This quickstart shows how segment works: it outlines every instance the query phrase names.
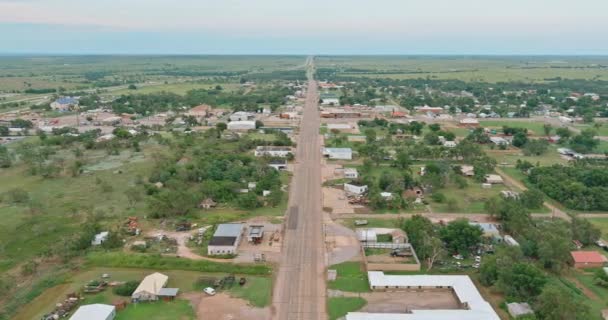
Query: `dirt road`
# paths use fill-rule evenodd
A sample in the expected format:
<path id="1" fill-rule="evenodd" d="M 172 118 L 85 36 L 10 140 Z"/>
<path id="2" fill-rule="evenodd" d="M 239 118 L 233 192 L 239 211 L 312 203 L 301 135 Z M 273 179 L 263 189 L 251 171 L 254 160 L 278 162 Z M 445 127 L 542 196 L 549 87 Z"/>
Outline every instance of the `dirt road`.
<path id="1" fill-rule="evenodd" d="M 273 294 L 272 318 L 279 320 L 309 320 L 326 319 L 325 297 L 326 293 L 325 282 L 325 250 L 323 230 L 323 217 L 321 205 L 321 154 L 319 138 L 319 131 L 320 119 L 318 107 L 317 85 L 313 78 L 313 61 L 310 57 L 307 62 L 308 68 L 308 88 L 305 107 L 301 124 L 296 157 L 296 163 L 290 196 L 287 216 L 285 236 L 282 252 L 282 257 Z"/>

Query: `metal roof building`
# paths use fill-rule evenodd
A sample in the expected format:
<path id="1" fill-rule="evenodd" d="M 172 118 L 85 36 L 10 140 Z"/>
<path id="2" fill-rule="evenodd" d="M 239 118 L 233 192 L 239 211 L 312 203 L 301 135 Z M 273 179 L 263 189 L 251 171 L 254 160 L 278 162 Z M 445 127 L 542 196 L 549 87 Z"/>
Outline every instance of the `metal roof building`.
<path id="1" fill-rule="evenodd" d="M 115 307 L 111 305 L 101 304 L 92 304 L 88 305 L 84 305 L 78 308 L 78 309 L 70 318 L 70 320 L 112 320 L 116 317 L 116 312 Z"/>
<path id="2" fill-rule="evenodd" d="M 464 275 L 386 275 L 382 272 L 374 271 L 369 271 L 368 276 L 371 290 L 409 289 L 440 288 L 449 288 L 453 291 L 463 308 L 451 310 L 413 310 L 409 313 L 398 314 L 351 312 L 346 315 L 346 320 L 442 320 L 447 319 L 470 320 L 501 320 L 495 312 L 491 305 L 484 300 L 473 283 L 468 276 Z"/>
<path id="3" fill-rule="evenodd" d="M 208 247 L 208 255 L 236 254 L 238 245 L 242 236 L 244 225 L 240 223 L 229 223 L 225 224 L 219 224 L 212 238 L 210 239 Z"/>

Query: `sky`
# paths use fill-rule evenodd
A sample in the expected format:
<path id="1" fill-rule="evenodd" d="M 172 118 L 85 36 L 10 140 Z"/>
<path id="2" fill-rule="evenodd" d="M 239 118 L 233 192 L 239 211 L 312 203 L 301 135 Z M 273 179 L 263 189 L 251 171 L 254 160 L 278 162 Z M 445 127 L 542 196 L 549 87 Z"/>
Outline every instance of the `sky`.
<path id="1" fill-rule="evenodd" d="M 312 0 L 32 0 L 0 0 L 0 54 L 24 53 L 39 54 L 436 54 L 497 54 L 608 55 L 608 1 L 603 0 Z"/>

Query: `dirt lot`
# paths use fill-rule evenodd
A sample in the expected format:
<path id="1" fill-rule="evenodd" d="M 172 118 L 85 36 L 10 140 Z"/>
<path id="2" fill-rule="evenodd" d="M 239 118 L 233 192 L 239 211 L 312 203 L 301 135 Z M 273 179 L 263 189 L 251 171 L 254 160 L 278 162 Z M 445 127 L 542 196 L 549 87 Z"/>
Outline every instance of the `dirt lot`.
<path id="1" fill-rule="evenodd" d="M 360 296 L 367 301 L 367 305 L 360 312 L 383 313 L 403 313 L 415 309 L 429 310 L 438 309 L 460 309 L 459 303 L 455 296 L 452 292 L 447 290 L 443 291 L 421 291 L 379 292 L 364 293 Z"/>
<path id="2" fill-rule="evenodd" d="M 237 320 L 241 319 L 256 320 L 263 320 L 270 319 L 271 313 L 269 308 L 256 308 L 249 306 L 245 300 L 233 298 L 224 293 L 220 293 L 214 296 L 209 296 L 203 293 L 189 293 L 182 296 L 190 301 L 197 315 L 197 319 L 203 320 Z"/>
<path id="3" fill-rule="evenodd" d="M 385 252 L 376 254 L 367 255 L 366 258 L 369 263 L 391 263 L 396 264 L 411 263 L 415 263 L 415 259 L 412 257 L 393 257 L 390 255 L 391 249 L 385 249 Z"/>
<path id="4" fill-rule="evenodd" d="M 333 222 L 329 222 L 325 224 L 326 239 L 329 255 L 329 264 L 331 265 L 341 263 L 355 258 L 359 259 L 360 249 L 360 245 L 353 230 Z"/>
<path id="5" fill-rule="evenodd" d="M 259 244 L 254 244 L 247 241 L 246 237 L 243 238 L 239 246 L 239 253 L 234 262 L 240 262 L 249 263 L 254 262 L 254 258 L 255 254 L 264 254 L 266 261 L 277 262 L 280 260 L 280 255 L 282 244 L 282 225 L 269 223 L 265 217 L 258 217 L 247 221 L 247 228 L 245 231 L 245 236 L 249 231 L 249 227 L 252 225 L 262 225 L 264 228 L 264 232 L 263 241 Z M 271 242 L 269 239 L 275 239 Z"/>

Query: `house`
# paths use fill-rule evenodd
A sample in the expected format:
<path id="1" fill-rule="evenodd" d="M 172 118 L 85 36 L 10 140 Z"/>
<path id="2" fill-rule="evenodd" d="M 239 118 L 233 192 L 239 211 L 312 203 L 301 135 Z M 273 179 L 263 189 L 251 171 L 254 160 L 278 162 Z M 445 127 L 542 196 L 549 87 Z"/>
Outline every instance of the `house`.
<path id="1" fill-rule="evenodd" d="M 206 198 L 200 203 L 198 207 L 203 209 L 207 209 L 207 210 L 217 206 L 217 204 L 214 200 L 210 198 Z"/>
<path id="2" fill-rule="evenodd" d="M 509 142 L 505 139 L 501 137 L 490 137 L 490 141 L 493 143 L 498 146 L 503 145 L 509 145 Z"/>
<path id="3" fill-rule="evenodd" d="M 602 268 L 607 261 L 607 259 L 605 256 L 600 253 L 596 251 L 572 251 L 571 255 L 573 259 L 575 268 Z"/>
<path id="4" fill-rule="evenodd" d="M 351 182 L 352 183 L 344 183 L 344 189 L 348 196 L 349 195 L 361 195 L 367 192 L 368 190 L 368 186 L 366 185 L 362 185 Z"/>
<path id="5" fill-rule="evenodd" d="M 168 276 L 157 272 L 149 275 L 144 278 L 140 283 L 131 296 L 133 301 L 139 302 L 144 301 L 154 301 L 158 300 L 161 289 L 165 287 L 168 281 Z"/>
<path id="6" fill-rule="evenodd" d="M 479 122 L 477 119 L 473 118 L 465 118 L 460 120 L 460 125 L 464 127 L 477 127 L 479 126 Z"/>
<path id="7" fill-rule="evenodd" d="M 112 126 L 120 124 L 122 121 L 122 117 L 116 116 L 112 116 L 105 118 L 100 121 L 102 125 L 107 126 Z"/>
<path id="8" fill-rule="evenodd" d="M 100 245 L 108 239 L 109 233 L 108 231 L 104 231 L 95 235 L 93 241 L 92 239 L 91 244 L 95 246 Z"/>
<path id="9" fill-rule="evenodd" d="M 241 111 L 239 111 L 230 115 L 229 118 L 231 122 L 236 121 L 249 121 L 254 119 L 255 117 L 255 115 L 253 113 Z"/>
<path id="10" fill-rule="evenodd" d="M 453 148 L 457 146 L 457 143 L 454 141 L 445 141 L 444 143 L 443 141 L 443 146 L 447 148 Z"/>
<path id="11" fill-rule="evenodd" d="M 508 313 L 515 319 L 522 317 L 526 315 L 530 315 L 534 314 L 534 312 L 528 303 L 518 303 L 512 302 L 514 303 L 508 303 L 507 306 Z"/>
<path id="12" fill-rule="evenodd" d="M 366 137 L 362 135 L 349 135 L 351 136 L 347 136 L 347 140 L 350 142 L 366 142 Z"/>
<path id="13" fill-rule="evenodd" d="M 279 146 L 258 146 L 253 154 L 257 157 L 267 156 L 272 157 L 277 157 L 284 158 L 292 154 L 292 149 L 291 147 Z"/>
<path id="14" fill-rule="evenodd" d="M 344 168 L 344 178 L 351 179 L 357 179 L 358 177 L 358 173 L 357 169 L 353 168 Z"/>
<path id="15" fill-rule="evenodd" d="M 391 117 L 394 118 L 403 118 L 407 116 L 407 113 L 400 111 L 394 111 L 391 113 Z"/>
<path id="16" fill-rule="evenodd" d="M 403 198 L 409 199 L 414 198 L 422 198 L 424 193 L 421 187 L 414 187 L 409 189 L 408 189 L 403 192 Z"/>
<path id="17" fill-rule="evenodd" d="M 338 98 L 323 98 L 321 104 L 326 105 L 333 105 L 337 106 L 340 105 L 340 102 Z"/>
<path id="18" fill-rule="evenodd" d="M 259 243 L 261 243 L 261 241 L 263 237 L 264 231 L 263 232 L 264 227 L 261 225 L 253 225 L 249 226 L 249 231 L 247 235 L 247 238 L 248 242 Z"/>
<path id="19" fill-rule="evenodd" d="M 193 107 L 185 115 L 192 116 L 199 119 L 207 117 L 207 116 L 209 112 L 212 108 L 211 106 L 204 104 Z"/>
<path id="20" fill-rule="evenodd" d="M 340 160 L 352 160 L 352 149 L 350 148 L 325 148 L 323 154 L 323 155 L 328 157 L 329 159 Z"/>
<path id="21" fill-rule="evenodd" d="M 356 232 L 357 238 L 360 242 L 371 243 L 376 243 L 377 241 L 377 234 L 375 230 L 373 229 L 359 228 L 361 229 L 356 229 Z"/>
<path id="22" fill-rule="evenodd" d="M 509 246 L 519 246 L 519 244 L 513 237 L 509 235 L 505 235 L 503 238 L 505 244 Z"/>
<path id="23" fill-rule="evenodd" d="M 468 165 L 462 165 L 460 168 L 462 175 L 469 177 L 474 176 L 474 166 Z"/>
<path id="24" fill-rule="evenodd" d="M 78 106 L 79 103 L 77 99 L 73 97 L 63 97 L 58 99 L 50 104 L 51 109 L 57 111 L 68 111 L 73 108 Z"/>
<path id="25" fill-rule="evenodd" d="M 287 164 L 286 160 L 282 159 L 274 159 L 269 161 L 268 166 L 280 171 L 281 170 L 286 170 L 287 168 Z"/>
<path id="26" fill-rule="evenodd" d="M 353 127 L 349 124 L 343 123 L 328 123 L 327 126 L 328 130 L 339 130 L 337 131 L 346 130 L 351 130 L 352 128 Z"/>
<path id="27" fill-rule="evenodd" d="M 475 226 L 479 226 L 483 231 L 483 236 L 490 238 L 499 237 L 500 233 L 496 225 L 497 224 L 489 223 L 485 223 L 469 222 L 470 225 Z"/>
<path id="28" fill-rule="evenodd" d="M 503 182 L 503 180 L 501 176 L 500 175 L 492 174 L 487 174 L 484 179 L 485 182 L 491 184 L 502 184 Z"/>
<path id="29" fill-rule="evenodd" d="M 109 141 L 115 138 L 116 136 L 113 134 L 109 133 L 101 136 L 96 139 L 96 142 L 102 142 Z"/>
<path id="30" fill-rule="evenodd" d="M 368 277 L 370 288 L 374 291 L 425 290 L 423 291 L 436 290 L 446 290 L 453 293 L 461 308 L 445 309 L 415 309 L 402 313 L 380 313 L 350 312 L 346 314 L 346 320 L 425 320 L 448 319 L 477 320 L 501 320 L 489 303 L 480 294 L 475 285 L 467 275 L 387 275 L 380 271 L 368 271 Z"/>
<path id="31" fill-rule="evenodd" d="M 559 116 L 558 118 L 560 122 L 565 123 L 573 123 L 573 119 L 565 116 Z"/>
<path id="32" fill-rule="evenodd" d="M 508 190 L 504 190 L 500 192 L 500 194 L 503 198 L 508 199 L 518 199 L 519 197 L 519 193 L 514 191 Z"/>
<path id="33" fill-rule="evenodd" d="M 216 230 L 213 236 L 210 240 L 208 246 L 208 255 L 237 254 L 237 248 L 242 236 L 244 225 L 240 223 L 228 223 L 218 225 Z"/>
<path id="34" fill-rule="evenodd" d="M 81 305 L 76 311 L 70 318 L 70 320 L 113 320 L 116 316 L 116 307 L 112 305 L 100 304 Z"/>
<path id="35" fill-rule="evenodd" d="M 227 129 L 233 131 L 246 131 L 256 129 L 256 122 L 254 121 L 232 121 L 227 124 Z"/>
<path id="36" fill-rule="evenodd" d="M 385 200 L 389 200 L 393 199 L 393 196 L 391 192 L 380 192 L 380 196 Z"/>
<path id="37" fill-rule="evenodd" d="M 416 110 L 420 113 L 429 114 L 427 113 L 434 114 L 439 114 L 444 112 L 444 109 L 440 107 L 433 107 L 427 106 L 424 106 L 420 107 L 415 107 L 415 111 Z"/>

